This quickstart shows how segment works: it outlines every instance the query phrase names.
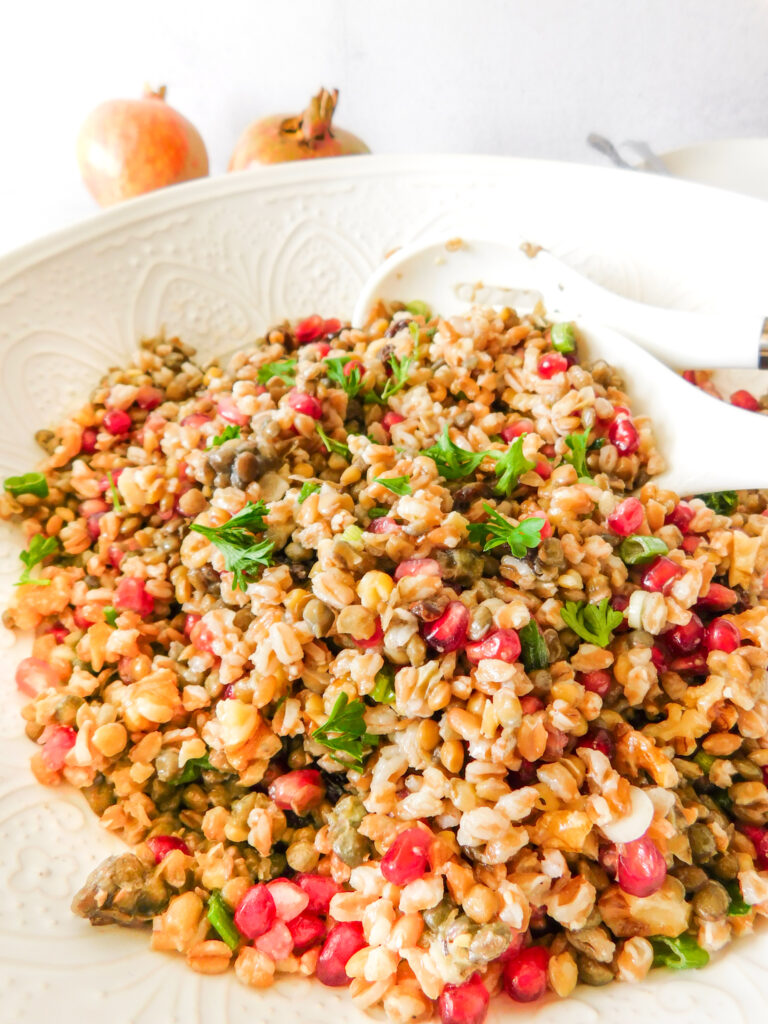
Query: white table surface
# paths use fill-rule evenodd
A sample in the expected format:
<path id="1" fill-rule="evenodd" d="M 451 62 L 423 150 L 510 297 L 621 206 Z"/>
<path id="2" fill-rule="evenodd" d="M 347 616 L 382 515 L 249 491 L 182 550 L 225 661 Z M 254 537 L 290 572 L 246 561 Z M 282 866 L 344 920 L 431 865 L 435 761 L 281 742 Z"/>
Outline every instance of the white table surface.
<path id="1" fill-rule="evenodd" d="M 139 94 L 144 81 L 168 84 L 170 100 L 197 125 L 208 145 L 212 173 L 223 173 L 238 133 L 252 119 L 269 113 L 298 111 L 321 83 L 342 91 L 337 123 L 362 135 L 375 152 L 481 152 L 600 162 L 584 141 L 589 131 L 600 131 L 618 142 L 627 138 L 648 139 L 657 151 L 705 139 L 768 134 L 768 1 L 752 0 L 396 0 L 136 0 L 129 4 L 104 0 L 33 0 L 5 6 L 0 24 L 0 87 L 3 160 L 0 171 L 0 250 L 5 250 L 94 212 L 95 206 L 80 183 L 73 152 L 79 125 L 91 107 L 106 98 Z"/>

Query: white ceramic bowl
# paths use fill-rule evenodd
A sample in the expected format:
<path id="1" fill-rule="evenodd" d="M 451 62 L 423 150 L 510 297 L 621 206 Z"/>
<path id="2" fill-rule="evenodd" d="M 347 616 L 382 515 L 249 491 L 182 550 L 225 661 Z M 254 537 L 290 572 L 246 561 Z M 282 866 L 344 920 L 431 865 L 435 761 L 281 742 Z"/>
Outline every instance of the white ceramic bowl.
<path id="1" fill-rule="evenodd" d="M 208 353 L 246 344 L 272 321 L 313 313 L 349 315 L 360 283 L 389 249 L 425 235 L 522 236 L 544 245 L 609 287 L 634 298 L 672 307 L 726 311 L 744 295 L 765 295 L 768 204 L 661 178 L 579 166 L 498 158 L 432 157 L 362 157 L 264 169 L 174 188 L 128 204 L 0 259 L 0 476 L 29 469 L 39 457 L 31 435 L 83 399 L 106 367 L 127 360 L 137 340 L 165 328 Z M 122 844 L 102 832 L 79 794 L 65 789 L 47 790 L 35 784 L 27 766 L 31 748 L 23 735 L 13 683 L 14 665 L 25 649 L 4 630 L 0 634 L 0 852 L 0 1019 L 11 1024 L 106 1022 L 113 1024 L 269 1024 L 301 1018 L 307 1024 L 365 1020 L 342 992 L 288 978 L 266 992 L 245 989 L 230 974 L 211 978 L 189 973 L 181 958 L 149 952 L 147 934 L 112 928 L 94 929 L 70 914 L 68 903 L 89 869 Z M 655 972 L 642 985 L 579 989 L 571 1000 L 527 1009 L 526 1015 L 550 1024 L 606 1021 L 714 1024 L 758 1018 L 768 997 L 765 935 L 743 941 L 702 972 Z M 0 583 L 6 595 L 18 573 L 17 541 L 5 526 L 0 533 Z M 512 1018 L 517 1011 L 505 997 L 494 1002 L 490 1021 Z M 766 384 L 755 374 L 737 378 L 761 392 Z"/>

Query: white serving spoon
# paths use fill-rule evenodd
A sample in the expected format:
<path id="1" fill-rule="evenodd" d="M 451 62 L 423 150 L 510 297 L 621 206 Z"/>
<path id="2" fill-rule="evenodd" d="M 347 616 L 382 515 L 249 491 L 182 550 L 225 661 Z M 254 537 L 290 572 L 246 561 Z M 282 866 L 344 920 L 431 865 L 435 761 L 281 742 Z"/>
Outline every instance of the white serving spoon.
<path id="1" fill-rule="evenodd" d="M 716 400 L 690 384 L 639 345 L 603 322 L 623 322 L 629 306 L 639 316 L 635 327 L 645 346 L 656 353 L 666 350 L 661 333 L 674 348 L 676 366 L 758 365 L 754 332 L 749 362 L 734 321 L 728 321 L 728 334 L 718 335 L 715 318 L 657 309 L 613 295 L 541 251 L 533 260 L 501 243 L 467 242 L 457 249 L 447 249 L 444 243 L 406 247 L 387 259 L 364 285 L 353 315 L 353 324 L 363 324 L 377 299 L 409 301 L 418 298 L 445 316 L 465 313 L 470 304 L 508 305 L 526 312 L 542 300 L 550 318 L 576 320 L 585 345 L 579 355 L 587 361 L 602 359 L 620 369 L 635 412 L 651 417 L 657 442 L 668 468 L 653 481 L 684 495 L 715 491 L 768 487 L 768 419 Z M 689 325 L 694 321 L 701 329 L 702 347 L 712 354 L 706 364 L 692 355 L 697 341 Z M 610 318 L 610 307 L 621 312 L 622 321 Z M 567 282 L 559 291 L 556 282 L 558 277 Z M 714 352 L 717 344 L 721 356 L 715 363 Z M 676 334 L 674 323 L 684 325 Z"/>

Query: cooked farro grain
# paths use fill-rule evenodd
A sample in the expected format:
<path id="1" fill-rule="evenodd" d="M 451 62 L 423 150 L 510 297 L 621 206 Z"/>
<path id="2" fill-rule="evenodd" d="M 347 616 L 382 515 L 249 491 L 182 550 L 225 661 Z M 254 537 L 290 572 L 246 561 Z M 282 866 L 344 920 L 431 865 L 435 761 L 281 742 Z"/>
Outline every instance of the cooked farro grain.
<path id="1" fill-rule="evenodd" d="M 134 849 L 99 866 L 76 896 L 72 908 L 94 924 L 151 925 L 153 948 L 181 953 L 198 973 L 234 972 L 247 985 L 267 988 L 280 973 L 314 974 L 326 985 L 349 985 L 359 1006 L 382 1006 L 391 1021 L 422 1019 L 437 1007 L 445 1022 L 482 1021 L 490 993 L 530 1002 L 548 989 L 567 997 L 576 985 L 639 980 L 655 964 L 696 967 L 768 912 L 768 703 L 766 699 L 768 526 L 765 493 L 681 498 L 651 482 L 663 464 L 647 421 L 633 418 L 616 372 L 555 353 L 546 319 L 478 308 L 450 322 L 415 308 L 379 307 L 365 332 L 317 317 L 276 328 L 225 366 L 198 367 L 181 341 L 163 338 L 143 344 L 133 367 L 109 372 L 79 414 L 38 437 L 47 454 L 40 474 L 6 480 L 0 514 L 19 523 L 26 539 L 25 573 L 3 618 L 8 627 L 35 631 L 33 652 L 16 670 L 38 781 L 79 787 L 103 823 Z"/>

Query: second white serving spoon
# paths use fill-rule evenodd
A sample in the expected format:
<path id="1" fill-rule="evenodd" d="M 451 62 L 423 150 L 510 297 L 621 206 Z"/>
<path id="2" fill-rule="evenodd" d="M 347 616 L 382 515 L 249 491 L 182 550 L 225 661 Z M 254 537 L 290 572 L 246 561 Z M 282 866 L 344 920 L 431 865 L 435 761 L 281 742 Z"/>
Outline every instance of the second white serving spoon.
<path id="1" fill-rule="evenodd" d="M 363 324 L 377 299 L 407 301 L 420 299 L 445 316 L 465 313 L 471 304 L 507 305 L 526 312 L 542 299 L 548 316 L 576 320 L 584 345 L 578 355 L 586 362 L 602 359 L 620 369 L 635 412 L 652 418 L 654 434 L 668 468 L 653 481 L 684 496 L 705 492 L 768 487 L 768 417 L 751 413 L 713 398 L 685 381 L 646 350 L 612 328 L 603 326 L 605 311 L 599 304 L 590 309 L 585 299 L 581 315 L 558 299 L 557 293 L 548 294 L 551 283 L 545 271 L 540 281 L 535 274 L 539 258 L 510 261 L 510 249 L 502 243 L 478 243 L 483 253 L 477 252 L 469 242 L 454 250 L 440 243 L 405 248 L 386 260 L 365 284 L 353 314 L 353 324 Z M 735 365 L 730 339 L 719 338 L 720 364 Z M 699 317 L 695 314 L 651 310 L 666 317 Z M 621 303 L 629 302 L 587 282 L 592 287 Z M 681 358 L 679 366 L 702 365 L 701 361 Z M 752 361 L 741 365 L 757 366 L 753 343 Z M 487 261 L 496 246 L 494 267 Z M 644 312 L 650 308 L 638 303 L 629 303 Z M 644 344 L 651 347 L 644 333 Z"/>

